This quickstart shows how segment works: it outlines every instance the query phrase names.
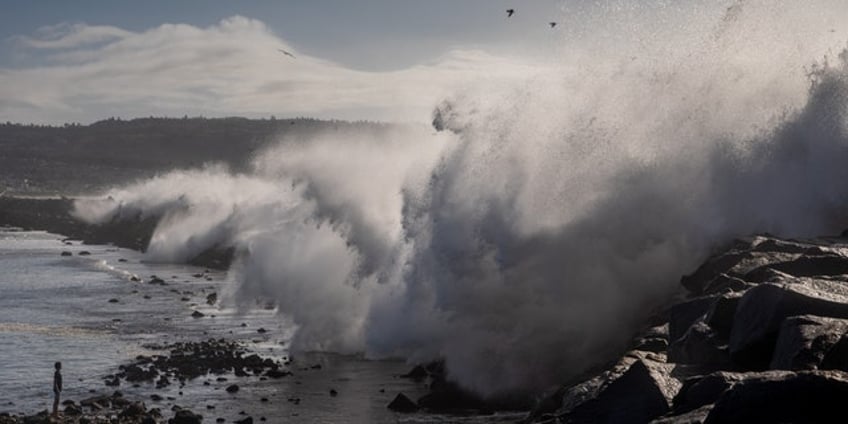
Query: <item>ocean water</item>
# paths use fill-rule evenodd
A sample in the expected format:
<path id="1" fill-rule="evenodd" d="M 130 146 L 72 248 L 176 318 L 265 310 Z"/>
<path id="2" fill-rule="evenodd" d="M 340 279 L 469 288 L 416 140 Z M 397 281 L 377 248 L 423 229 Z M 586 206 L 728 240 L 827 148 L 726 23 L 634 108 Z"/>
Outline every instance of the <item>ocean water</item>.
<path id="1" fill-rule="evenodd" d="M 82 245 L 75 241 L 64 242 L 60 235 L 0 228 L 0 412 L 33 413 L 51 407 L 53 362 L 62 361 L 65 386 L 62 399 L 80 400 L 98 394 L 111 394 L 116 388 L 105 386 L 103 377 L 118 371 L 117 367 L 141 354 L 156 354 L 142 346 L 149 343 L 165 343 L 223 337 L 242 341 L 250 350 L 275 359 L 286 359 L 293 328 L 263 304 L 246 312 L 205 303 L 208 293 L 222 293 L 232 281 L 227 274 L 184 265 L 145 263 L 142 253 L 110 246 Z M 399 391 L 417 397 L 426 392 L 424 385 L 396 377 L 410 368 L 402 361 L 370 361 L 357 356 L 315 353 L 295 356 L 294 376 L 277 380 L 227 376 L 228 382 L 216 382 L 214 377 L 194 379 L 181 388 L 176 384 L 158 391 L 150 383 L 134 387 L 123 382 L 119 388 L 128 398 L 145 400 L 147 407 L 159 407 L 167 418 L 173 405 L 189 408 L 213 420 L 221 416 L 228 421 L 250 415 L 257 419 L 263 415 L 270 422 L 484 422 L 515 419 L 515 414 L 490 417 L 455 417 L 423 414 L 397 415 L 385 407 Z M 167 281 L 165 286 L 146 284 L 153 274 Z M 223 388 L 235 382 L 243 388 L 236 394 L 226 393 Z M 165 399 L 156 403 L 149 398 L 155 392 Z M 207 316 L 197 319 L 191 317 L 193 309 Z M 302 399 L 296 406 L 286 400 L 292 396 Z M 322 364 L 321 370 L 302 370 L 314 364 Z M 329 389 L 338 390 L 338 397 L 329 397 Z M 62 251 L 72 252 L 73 256 L 61 256 Z M 260 326 L 268 331 L 261 334 L 256 331 Z M 135 274 L 142 282 L 130 281 Z M 78 255 L 85 250 L 91 255 Z"/>

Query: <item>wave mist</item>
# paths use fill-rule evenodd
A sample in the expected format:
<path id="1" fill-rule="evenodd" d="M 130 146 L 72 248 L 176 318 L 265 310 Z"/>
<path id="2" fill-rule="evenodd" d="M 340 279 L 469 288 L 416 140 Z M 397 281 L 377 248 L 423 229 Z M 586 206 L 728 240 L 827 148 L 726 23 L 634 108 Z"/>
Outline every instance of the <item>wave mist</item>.
<path id="1" fill-rule="evenodd" d="M 737 2 L 699 7 L 697 15 L 681 23 L 681 10 L 599 7 L 574 19 L 631 19 L 643 23 L 620 38 L 575 29 L 562 63 L 512 84 L 468 88 L 440 104 L 434 113 L 436 128 L 400 127 L 381 133 L 319 134 L 309 139 L 285 140 L 257 157 L 249 173 L 235 174 L 217 166 L 174 172 L 108 193 L 111 199 L 78 201 L 75 214 L 91 223 L 150 214 L 162 216 L 147 255 L 163 262 L 185 260 L 211 246 L 234 246 L 238 253 L 232 299 L 248 306 L 258 297 L 276 302 L 282 317 L 297 326 L 293 349 L 365 353 L 372 357 L 402 356 L 413 362 L 444 358 L 451 378 L 485 396 L 534 392 L 572 377 L 624 346 L 641 321 L 677 291 L 679 276 L 693 270 L 715 247 L 736 237 L 763 231 L 791 237 L 834 234 L 848 225 L 848 54 L 830 32 L 817 33 L 809 25 L 816 13 L 846 14 L 837 4 L 803 8 L 787 3 L 785 13 L 773 12 L 772 2 Z M 657 37 L 685 25 L 694 35 Z"/>

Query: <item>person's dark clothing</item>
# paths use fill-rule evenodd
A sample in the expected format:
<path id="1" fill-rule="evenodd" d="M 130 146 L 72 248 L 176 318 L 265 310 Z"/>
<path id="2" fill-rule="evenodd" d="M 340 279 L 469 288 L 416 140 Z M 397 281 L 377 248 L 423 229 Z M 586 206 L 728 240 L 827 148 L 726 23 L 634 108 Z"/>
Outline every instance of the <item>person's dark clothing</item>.
<path id="1" fill-rule="evenodd" d="M 56 370 L 54 374 L 54 378 L 53 389 L 54 393 L 58 394 L 62 389 L 62 376 L 59 370 Z"/>

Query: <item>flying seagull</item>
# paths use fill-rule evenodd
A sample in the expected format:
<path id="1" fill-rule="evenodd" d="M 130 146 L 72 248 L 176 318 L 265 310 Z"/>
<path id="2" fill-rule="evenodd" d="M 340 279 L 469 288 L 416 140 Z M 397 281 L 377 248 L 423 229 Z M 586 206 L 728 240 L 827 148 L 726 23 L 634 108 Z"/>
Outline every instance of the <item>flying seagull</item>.
<path id="1" fill-rule="evenodd" d="M 553 28 L 558 24 L 555 22 L 549 22 L 549 26 L 552 28 Z"/>
<path id="2" fill-rule="evenodd" d="M 507 9 L 506 12 L 508 15 L 508 17 L 511 17 L 515 12 L 515 10 L 513 9 Z"/>
<path id="3" fill-rule="evenodd" d="M 277 48 L 279 49 L 276 49 L 285 55 L 289 56 L 293 58 L 295 58 L 295 56 L 289 52 L 285 50 Z"/>

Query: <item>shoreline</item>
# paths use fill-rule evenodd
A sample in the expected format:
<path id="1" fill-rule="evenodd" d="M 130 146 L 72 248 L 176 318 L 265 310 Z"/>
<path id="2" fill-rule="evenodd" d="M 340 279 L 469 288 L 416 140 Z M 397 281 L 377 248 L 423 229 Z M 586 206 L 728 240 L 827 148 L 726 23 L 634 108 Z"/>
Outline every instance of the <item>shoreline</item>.
<path id="1" fill-rule="evenodd" d="M 306 362 L 285 358 L 287 364 L 278 363 L 260 373 L 238 371 L 245 368 L 237 366 L 217 377 L 211 371 L 204 376 L 170 375 L 167 380 L 174 389 L 168 389 L 168 384 L 159 384 L 160 379 L 141 381 L 138 374 L 139 364 L 134 362 L 116 362 L 111 365 L 112 373 L 103 378 L 99 389 L 95 388 L 88 397 L 73 397 L 69 403 L 63 397 L 63 409 L 69 412 L 62 420 L 46 421 L 47 415 L 36 410 L 8 410 L 0 407 L 0 424 L 30 422 L 47 422 L 78 423 L 80 417 L 85 417 L 92 422 L 104 421 L 112 417 L 119 417 L 119 423 L 137 423 L 146 418 L 156 420 L 151 422 L 166 422 L 177 412 L 150 401 L 154 399 L 169 403 L 170 408 L 177 406 L 179 396 L 174 393 L 159 393 L 161 389 L 175 391 L 178 383 L 180 397 L 185 389 L 186 395 L 200 387 L 224 391 L 227 386 L 219 380 L 226 379 L 243 387 L 241 393 L 249 394 L 255 391 L 258 383 L 263 387 L 269 382 L 286 380 L 295 387 L 308 384 L 310 379 L 326 379 L 319 376 L 323 364 L 324 372 L 333 373 L 333 364 L 344 366 L 359 363 L 370 363 L 369 367 L 375 370 L 385 369 L 391 372 L 382 372 L 382 380 L 395 382 L 373 391 L 380 393 L 379 408 L 390 414 L 399 413 L 397 409 L 388 407 L 396 396 L 410 396 L 417 400 L 430 396 L 424 403 L 427 407 L 415 407 L 420 416 L 437 416 L 441 414 L 470 419 L 476 416 L 486 416 L 511 422 L 524 416 L 529 407 L 498 412 L 506 408 L 491 408 L 470 397 L 463 391 L 445 381 L 443 368 L 438 370 L 431 369 L 426 375 L 410 375 L 410 366 L 402 361 L 370 361 L 360 358 L 315 353 L 305 355 Z M 16 208 L 0 208 L 1 224 L 9 227 L 13 224 L 24 231 L 44 231 L 57 236 L 57 256 L 61 257 L 58 250 L 72 252 L 68 257 L 61 260 L 105 260 L 101 252 L 109 251 L 108 245 L 93 244 L 92 240 L 102 241 L 98 237 L 112 236 L 117 233 L 110 228 L 93 228 L 84 224 L 78 224 L 63 215 L 71 206 L 71 200 L 66 198 L 52 199 L 10 199 L 0 199 L 0 206 L 12 205 Z M 141 278 L 127 274 L 116 278 L 126 280 L 135 295 L 116 298 L 121 304 L 125 302 L 141 302 L 140 295 L 157 297 L 151 290 L 162 292 L 176 301 L 186 293 L 188 279 L 198 283 L 209 283 L 208 277 L 205 273 L 198 279 L 198 275 L 169 276 Z M 327 383 L 328 388 L 311 396 L 321 398 L 350 395 L 341 383 Z M 231 357 L 230 353 L 243 349 L 248 349 L 242 356 L 256 356 L 249 343 L 241 343 L 229 336 L 221 341 L 230 343 L 226 357 Z M 290 407 L 316 400 L 297 395 L 275 401 Z M 133 258 L 126 264 L 126 256 L 113 252 L 114 257 L 106 262 L 127 266 L 138 260 Z M 189 412 L 205 415 L 216 412 L 187 405 L 191 408 L 182 414 L 188 416 Z M 123 240 L 133 241 L 132 237 L 141 233 L 135 228 L 122 234 Z M 207 314 L 198 314 L 196 320 L 189 319 L 188 323 L 198 323 L 216 316 Z M 254 394 L 257 399 L 267 398 L 274 403 L 273 394 Z M 198 303 L 202 303 L 206 295 L 192 289 L 198 297 Z M 84 247 L 75 236 L 79 236 L 89 247 Z M 63 229 L 71 229 L 68 234 L 57 233 Z M 261 412 L 252 416 L 257 420 L 263 416 Z M 125 412 L 123 408 L 132 408 L 132 414 Z M 176 370 L 180 371 L 185 364 L 180 364 Z M 121 392 L 120 396 L 113 396 L 115 391 Z M 331 394 L 330 390 L 337 390 L 337 395 Z M 265 393 L 268 389 L 261 389 L 258 393 Z M 29 210 L 29 215 L 18 213 Z M 309 361 L 309 357 L 316 357 L 315 361 Z M 303 415 L 302 411 L 290 413 Z M 264 328 L 259 332 L 264 336 Z M 128 392 L 125 387 L 133 387 Z M 117 397 L 121 400 L 108 400 Z M 156 375 L 164 374 L 159 370 Z"/>
<path id="2" fill-rule="evenodd" d="M 688 291 L 684 299 L 670 303 L 651 326 L 634 338 L 629 350 L 610 364 L 600 365 L 583 380 L 563 385 L 536 404 L 528 414 L 512 409 L 524 415 L 524 423 L 633 422 L 652 422 L 658 424 L 772 421 L 777 419 L 806 420 L 829 416 L 841 410 L 841 397 L 848 394 L 848 234 L 800 240 L 764 235 L 738 239 L 711 257 L 679 283 Z M 59 233 L 63 228 L 87 242 L 116 238 L 115 245 L 139 246 L 155 230 L 155 220 L 138 221 L 125 230 L 126 222 L 94 226 L 76 223 L 67 214 L 72 204 L 70 199 L 0 199 L 0 223 Z M 381 405 L 399 413 L 420 411 L 424 414 L 450 414 L 485 417 L 508 408 L 484 402 L 445 379 L 444 369 L 437 364 L 417 366 L 403 376 L 426 386 L 426 395 L 414 401 L 399 390 L 393 402 Z M 764 393 L 780 402 L 761 402 Z M 335 389 L 321 396 L 335 398 Z"/>

